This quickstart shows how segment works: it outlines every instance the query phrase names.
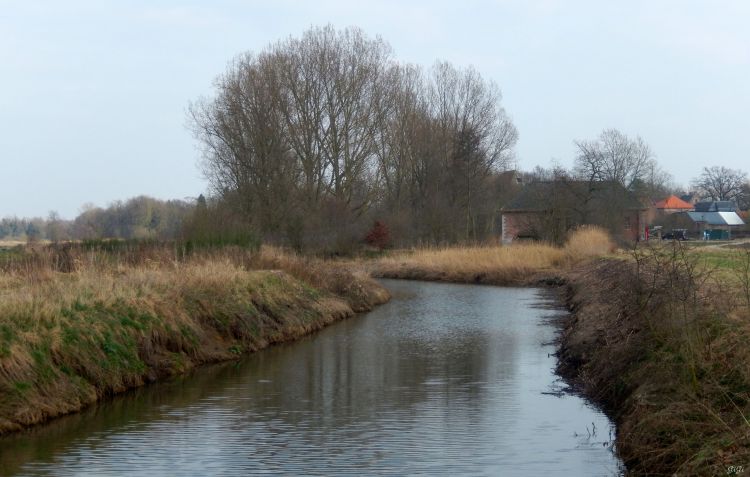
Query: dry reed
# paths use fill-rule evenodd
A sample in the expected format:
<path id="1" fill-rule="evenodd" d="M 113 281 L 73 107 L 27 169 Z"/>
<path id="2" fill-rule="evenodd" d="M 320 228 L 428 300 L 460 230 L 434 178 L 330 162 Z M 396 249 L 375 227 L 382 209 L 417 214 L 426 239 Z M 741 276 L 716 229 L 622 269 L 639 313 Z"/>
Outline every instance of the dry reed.
<path id="1" fill-rule="evenodd" d="M 716 281 L 709 271 L 698 262 L 699 257 L 678 243 L 643 246 L 633 252 L 633 260 L 604 260 L 591 267 L 586 267 L 569 276 L 570 304 L 577 311 L 566 327 L 560 352 L 560 372 L 575 377 L 585 392 L 608 409 L 618 424 L 618 449 L 631 475 L 719 475 L 742 466 L 750 459 L 750 353 L 745 345 L 750 338 L 750 313 L 734 285 L 723 280 Z"/>
<path id="2" fill-rule="evenodd" d="M 507 246 L 462 246 L 434 249 L 421 249 L 393 254 L 378 260 L 374 267 L 374 275 L 395 278 L 408 278 L 457 282 L 477 282 L 501 285 L 523 283 L 536 276 L 547 274 L 556 274 L 565 268 L 584 260 L 609 253 L 614 250 L 614 245 L 608 234 L 602 230 L 594 227 L 585 227 L 572 232 L 564 247 L 557 247 L 543 243 L 520 243 Z"/>

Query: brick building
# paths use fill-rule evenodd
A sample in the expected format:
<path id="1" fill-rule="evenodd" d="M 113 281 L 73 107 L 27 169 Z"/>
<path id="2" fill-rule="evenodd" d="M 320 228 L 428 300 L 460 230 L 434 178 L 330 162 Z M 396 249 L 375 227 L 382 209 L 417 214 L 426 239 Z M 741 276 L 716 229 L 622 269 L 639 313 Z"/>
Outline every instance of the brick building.
<path id="1" fill-rule="evenodd" d="M 564 241 L 568 231 L 582 225 L 595 225 L 603 227 L 619 239 L 629 241 L 644 240 L 647 209 L 634 194 L 615 182 L 605 181 L 594 182 L 570 180 L 556 180 L 554 181 L 539 181 L 525 185 L 521 191 L 502 211 L 502 242 L 507 244 L 519 239 L 545 240 L 557 243 Z"/>

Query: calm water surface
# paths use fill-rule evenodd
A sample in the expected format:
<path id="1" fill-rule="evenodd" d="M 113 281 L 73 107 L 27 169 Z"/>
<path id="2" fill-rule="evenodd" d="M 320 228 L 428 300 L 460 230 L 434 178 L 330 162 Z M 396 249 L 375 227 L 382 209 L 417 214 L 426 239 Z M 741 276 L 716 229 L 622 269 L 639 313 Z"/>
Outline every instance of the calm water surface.
<path id="1" fill-rule="evenodd" d="M 568 475 L 572 476 L 619 475 L 619 465 L 611 450 L 612 428 L 606 416 L 578 397 L 559 392 L 562 385 L 553 374 L 555 326 L 549 322 L 561 313 L 538 306 L 548 299 L 541 290 L 458 285 L 384 280 L 395 299 L 368 314 L 342 322 L 298 342 L 265 350 L 237 364 L 231 363 L 202 369 L 187 378 L 151 386 L 32 431 L 0 440 L 0 472 L 7 475 L 239 475 L 269 473 L 317 475 Z"/>

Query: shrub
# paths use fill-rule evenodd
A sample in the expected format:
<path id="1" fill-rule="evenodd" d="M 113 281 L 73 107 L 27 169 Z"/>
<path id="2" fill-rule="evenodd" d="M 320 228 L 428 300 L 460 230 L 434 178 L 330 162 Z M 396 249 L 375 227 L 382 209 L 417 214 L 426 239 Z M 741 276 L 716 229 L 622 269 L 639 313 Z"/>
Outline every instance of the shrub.
<path id="1" fill-rule="evenodd" d="M 369 245 L 377 248 L 380 250 L 387 248 L 391 242 L 390 231 L 386 224 L 380 221 L 375 221 L 374 225 L 365 237 L 365 242 Z"/>

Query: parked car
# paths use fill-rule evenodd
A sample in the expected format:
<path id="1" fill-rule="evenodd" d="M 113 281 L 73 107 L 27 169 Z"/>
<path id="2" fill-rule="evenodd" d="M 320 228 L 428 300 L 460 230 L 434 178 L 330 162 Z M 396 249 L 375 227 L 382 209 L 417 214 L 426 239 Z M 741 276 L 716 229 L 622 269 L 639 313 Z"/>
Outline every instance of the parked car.
<path id="1" fill-rule="evenodd" d="M 687 233 L 687 229 L 675 229 L 670 232 L 663 234 L 662 239 L 665 240 L 679 240 L 683 241 L 685 240 L 689 240 Z"/>

